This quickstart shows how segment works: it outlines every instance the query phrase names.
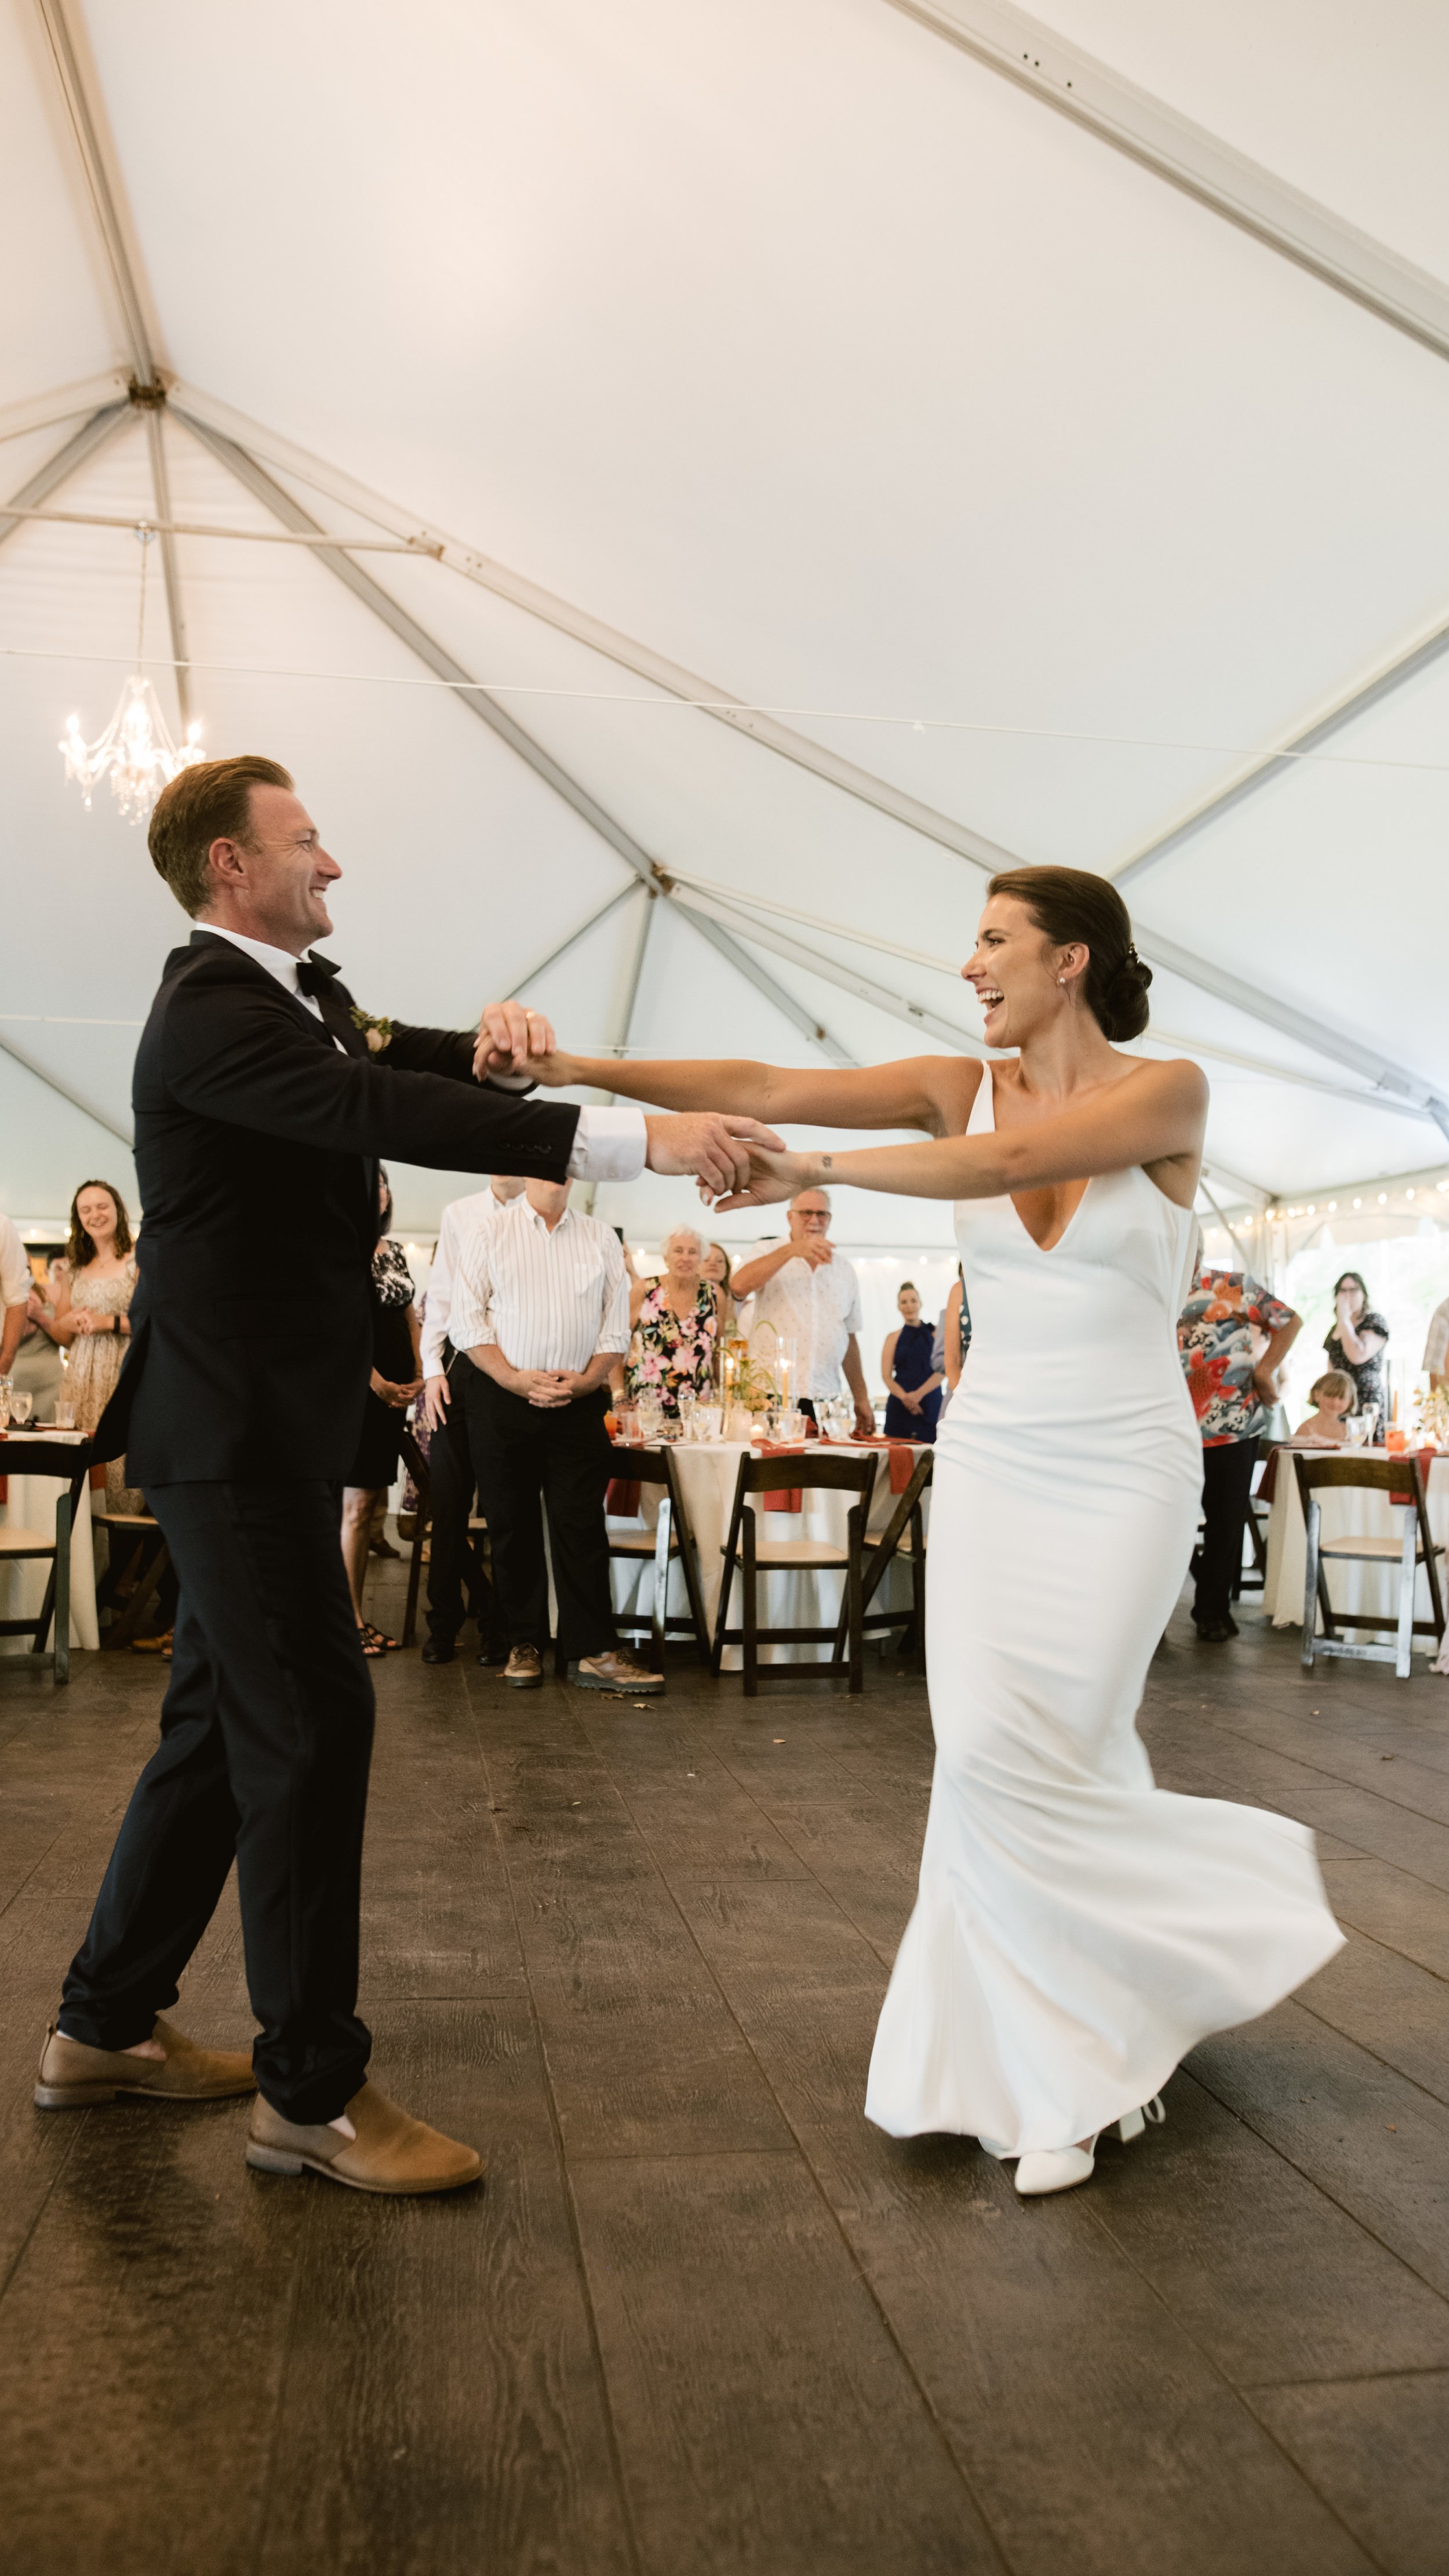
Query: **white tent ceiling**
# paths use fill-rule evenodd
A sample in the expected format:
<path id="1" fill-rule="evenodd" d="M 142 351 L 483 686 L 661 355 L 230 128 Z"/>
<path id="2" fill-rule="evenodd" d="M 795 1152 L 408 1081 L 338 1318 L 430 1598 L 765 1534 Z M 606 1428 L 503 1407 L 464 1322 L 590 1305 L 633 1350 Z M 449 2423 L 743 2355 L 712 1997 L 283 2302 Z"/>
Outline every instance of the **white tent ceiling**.
<path id="1" fill-rule="evenodd" d="M 1048 0 L 1038 21 L 993 0 L 488 0 L 481 6 L 210 0 L 0 0 L 0 494 L 88 522 L 0 518 L 0 744 L 7 782 L 0 989 L 0 1205 L 55 1209 L 84 1169 L 122 1166 L 133 1033 L 181 919 L 105 792 L 87 814 L 54 748 L 70 709 L 98 733 L 133 661 L 140 548 L 125 521 L 337 536 L 339 549 L 176 535 L 173 628 L 154 559 L 145 650 L 168 711 L 185 688 L 210 752 L 262 748 L 287 761 L 345 870 L 334 947 L 368 1007 L 463 1023 L 489 995 L 522 987 L 581 1045 L 859 1059 L 980 1038 L 957 974 L 990 864 L 1055 858 L 1124 877 L 1165 1043 L 1199 1053 L 1215 1087 L 1209 1154 L 1224 1203 L 1431 1166 L 1449 1132 L 1436 899 L 1449 798 L 1449 221 L 1437 182 L 1449 25 L 1425 0 L 1386 0 L 1370 21 L 1343 0 Z M 945 1217 L 858 1198 L 838 1228 L 853 1240 L 936 1241 Z M 648 1181 L 599 1205 L 633 1230 L 654 1230 L 681 1193 Z M 409 1173 L 399 1197 L 421 1229 L 454 1182 Z"/>

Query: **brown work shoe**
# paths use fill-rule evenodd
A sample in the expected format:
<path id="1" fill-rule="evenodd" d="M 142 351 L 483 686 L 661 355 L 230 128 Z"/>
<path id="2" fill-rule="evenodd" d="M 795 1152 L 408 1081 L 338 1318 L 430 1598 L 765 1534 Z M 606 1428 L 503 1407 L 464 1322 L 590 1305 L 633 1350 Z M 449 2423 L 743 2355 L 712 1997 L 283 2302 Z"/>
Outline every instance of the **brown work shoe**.
<path id="1" fill-rule="evenodd" d="M 50 2110 L 110 2103 L 120 2093 L 176 2102 L 193 2102 L 255 2092 L 256 2084 L 249 2053 L 206 2050 L 197 2046 L 159 2017 L 151 2034 L 166 2053 L 158 2059 L 98 2049 L 72 2039 L 52 2025 L 48 2031 L 33 2097 L 37 2106 Z"/>
<path id="2" fill-rule="evenodd" d="M 295 2176 L 308 2169 L 356 2189 L 380 2194 L 401 2195 L 448 2191 L 478 2181 L 484 2168 L 477 2152 L 412 2118 L 369 2082 L 344 2107 L 358 2134 L 354 2140 L 327 2124 L 298 2125 L 288 2122 L 260 2095 L 254 2107 L 246 2152 L 247 2165 L 262 2171 Z"/>
<path id="3" fill-rule="evenodd" d="M 538 1647 L 526 1644 L 514 1646 L 509 1654 L 502 1678 L 510 1686 L 522 1689 L 542 1686 L 543 1678 L 542 1660 Z"/>
<path id="4" fill-rule="evenodd" d="M 664 1676 L 639 1663 L 626 1650 L 615 1650 L 605 1654 L 580 1660 L 570 1675 L 578 1687 L 615 1691 L 636 1696 L 661 1694 L 665 1688 Z"/>

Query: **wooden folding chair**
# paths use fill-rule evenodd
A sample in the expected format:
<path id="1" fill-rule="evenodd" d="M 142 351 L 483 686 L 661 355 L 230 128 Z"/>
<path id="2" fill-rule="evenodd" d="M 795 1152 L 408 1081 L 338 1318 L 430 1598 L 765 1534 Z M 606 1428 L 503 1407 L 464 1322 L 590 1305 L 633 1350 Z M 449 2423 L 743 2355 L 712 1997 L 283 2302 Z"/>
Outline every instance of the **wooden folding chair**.
<path id="1" fill-rule="evenodd" d="M 1423 1459 L 1415 1455 L 1371 1459 L 1359 1453 L 1317 1459 L 1296 1451 L 1294 1461 L 1305 1524 L 1306 1548 L 1302 1664 L 1311 1670 L 1317 1655 L 1392 1662 L 1399 1678 L 1409 1678 L 1414 1635 L 1428 1634 L 1441 1646 L 1446 1623 L 1437 1560 L 1445 1554 L 1429 1527 Z M 1399 1586 L 1395 1644 L 1357 1644 L 1338 1636 L 1340 1628 L 1380 1630 L 1393 1623 L 1382 1615 L 1336 1611 L 1330 1603 L 1326 1577 L 1327 1564 L 1342 1561 L 1399 1565 Z M 1317 1489 L 1335 1487 L 1378 1491 L 1403 1512 L 1401 1535 L 1370 1535 L 1324 1540 Z M 1418 1568 L 1425 1569 L 1432 1615 L 1428 1621 L 1413 1617 Z M 1323 1635 L 1316 1634 L 1316 1613 L 1322 1611 Z"/>
<path id="2" fill-rule="evenodd" d="M 610 1528 L 607 1538 L 610 1559 L 653 1560 L 654 1572 L 652 1615 L 616 1614 L 615 1625 L 627 1637 L 652 1640 L 656 1669 L 662 1670 L 667 1635 L 693 1635 L 700 1658 L 708 1667 L 713 1657 L 695 1544 L 672 1446 L 661 1442 L 658 1447 L 641 1453 L 637 1481 L 664 1487 L 654 1531 Z M 689 1608 L 688 1615 L 667 1612 L 669 1568 L 674 1561 L 682 1568 Z"/>
<path id="3" fill-rule="evenodd" d="M 52 1535 L 14 1524 L 0 1524 L 0 1564 L 49 1560 L 51 1568 L 40 1610 L 35 1618 L 0 1620 L 0 1635 L 31 1635 L 33 1655 L 45 1658 L 47 1637 L 54 1621 L 54 1646 L 50 1659 L 56 1685 L 67 1684 L 70 1677 L 70 1577 L 71 1543 L 77 1511 L 91 1465 L 90 1445 L 25 1437 L 0 1443 L 0 1466 L 8 1474 L 66 1479 L 68 1491 L 56 1497 L 55 1524 Z"/>
<path id="4" fill-rule="evenodd" d="M 136 1638 L 170 1564 L 169 1549 L 156 1520 L 150 1513 L 126 1514 L 92 1509 L 92 1526 L 106 1531 L 109 1542 L 109 1563 L 97 1587 L 98 1615 L 110 1607 L 115 1613 L 109 1626 L 101 1630 L 102 1651 L 122 1650 Z M 132 1588 L 120 1608 L 122 1585 L 132 1579 Z"/>
<path id="5" fill-rule="evenodd" d="M 924 1447 L 885 1530 L 875 1537 L 867 1531 L 864 1540 L 866 1559 L 862 1593 L 862 1633 L 881 1633 L 900 1625 L 910 1638 L 910 1651 L 918 1667 L 924 1663 L 925 1629 L 926 1542 L 921 1498 L 932 1479 L 934 1448 Z M 869 1606 L 897 1555 L 903 1556 L 910 1566 L 912 1597 L 910 1609 L 871 1613 Z M 846 1646 L 848 1602 L 843 1600 L 835 1641 L 834 1661 L 841 1662 Z"/>
<path id="6" fill-rule="evenodd" d="M 827 1456 L 811 1449 L 797 1457 L 741 1458 L 728 1537 L 722 1547 L 724 1571 L 712 1653 L 712 1670 L 718 1675 L 725 1645 L 742 1645 L 744 1696 L 757 1696 L 762 1679 L 792 1682 L 809 1673 L 835 1674 L 841 1669 L 837 1656 L 773 1665 L 759 1662 L 761 1644 L 812 1643 L 835 1645 L 836 1627 L 764 1628 L 758 1624 L 758 1583 L 760 1575 L 780 1571 L 841 1571 L 845 1577 L 845 1610 L 850 1694 L 863 1690 L 862 1605 L 864 1574 L 864 1532 L 877 1466 L 877 1452 L 863 1458 Z M 825 1540 L 762 1538 L 748 1497 L 782 1489 L 833 1490 L 853 1493 L 845 1551 Z M 726 1622 L 736 1564 L 742 1577 L 743 1625 L 731 1631 Z"/>

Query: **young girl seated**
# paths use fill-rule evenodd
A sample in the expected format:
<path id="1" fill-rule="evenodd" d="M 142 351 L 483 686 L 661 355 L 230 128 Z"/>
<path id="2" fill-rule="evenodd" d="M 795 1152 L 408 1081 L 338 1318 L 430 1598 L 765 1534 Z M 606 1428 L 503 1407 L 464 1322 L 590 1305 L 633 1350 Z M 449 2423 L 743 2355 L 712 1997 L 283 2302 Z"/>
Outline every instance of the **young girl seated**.
<path id="1" fill-rule="evenodd" d="M 1357 1392 L 1353 1379 L 1345 1371 L 1331 1370 L 1321 1376 L 1310 1389 L 1310 1400 L 1315 1408 L 1297 1428 L 1293 1438 L 1331 1445 L 1342 1445 L 1346 1440 L 1345 1419 L 1356 1406 Z"/>

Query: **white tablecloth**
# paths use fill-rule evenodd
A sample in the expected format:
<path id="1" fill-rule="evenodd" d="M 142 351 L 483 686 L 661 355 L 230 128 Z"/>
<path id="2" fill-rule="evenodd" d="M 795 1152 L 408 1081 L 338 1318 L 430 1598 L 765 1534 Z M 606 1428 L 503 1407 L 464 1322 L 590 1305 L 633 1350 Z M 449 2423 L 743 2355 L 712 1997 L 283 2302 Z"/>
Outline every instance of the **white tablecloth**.
<path id="1" fill-rule="evenodd" d="M 701 1586 L 712 1638 L 723 1574 L 722 1548 L 727 1537 L 740 1462 L 748 1443 L 675 1443 L 673 1453 L 698 1558 Z M 844 1577 L 826 1569 L 767 1573 L 760 1582 L 760 1623 L 772 1626 L 833 1626 L 839 1614 Z M 822 1490 L 805 1496 L 806 1507 L 799 1515 L 773 1511 L 764 1516 L 763 1539 L 807 1538 L 845 1549 L 852 1496 L 844 1491 Z M 874 1456 L 878 1463 L 867 1520 L 869 1532 L 883 1532 L 900 1498 L 890 1490 L 889 1451 L 831 1442 L 829 1455 Z M 613 1560 L 615 1607 L 647 1616 L 653 1604 L 653 1565 Z M 872 1611 L 909 1604 L 909 1563 L 898 1558 L 871 1605 Z M 824 1646 L 781 1646 L 762 1648 L 762 1660 L 813 1660 L 828 1652 Z M 669 1613 L 689 1614 L 682 1570 L 675 1563 L 670 1574 Z M 641 1515 L 648 1527 L 655 1528 L 663 1486 L 642 1484 Z M 617 1476 L 630 1479 L 635 1473 L 634 1454 L 621 1446 L 615 1450 Z M 731 1595 L 730 1622 L 738 1625 L 742 1605 L 738 1570 Z M 740 1649 L 725 1649 L 725 1669 L 739 1669 Z M 923 1495 L 923 1516 L 929 1524 L 930 1489 Z M 615 1521 L 611 1529 L 636 1528 L 638 1522 Z M 647 1458 L 639 1456 L 639 1471 L 647 1471 Z"/>
<path id="2" fill-rule="evenodd" d="M 67 1490 L 64 1480 L 17 1474 L 9 1462 L 24 1447 L 22 1442 L 0 1440 L 0 1472 L 8 1481 L 8 1500 L 0 1506 L 0 1525 L 30 1528 L 48 1539 L 54 1537 L 56 1500 Z M 94 1549 L 87 1488 L 83 1486 L 71 1539 L 71 1646 L 95 1650 L 99 1645 L 95 1590 Z M 38 1559 L 0 1565 L 0 1618 L 38 1617 L 50 1571 L 48 1560 Z M 0 1636 L 0 1654 L 25 1654 L 31 1642 L 23 1636 Z"/>
<path id="3" fill-rule="evenodd" d="M 1268 1532 L 1264 1608 L 1276 1627 L 1302 1626 L 1306 1561 L 1306 1535 L 1292 1451 L 1280 1453 Z M 1327 1570 L 1330 1601 L 1342 1611 L 1383 1615 L 1385 1637 L 1393 1634 L 1397 1621 L 1398 1563 L 1333 1560 Z M 1323 1539 L 1369 1535 L 1403 1538 L 1403 1509 L 1392 1506 L 1385 1494 L 1367 1488 L 1319 1488 Z M 1449 1540 L 1449 1455 L 1432 1460 L 1427 1490 L 1428 1512 L 1433 1537 L 1442 1544 Z M 1427 1582 L 1423 1568 L 1417 1578 L 1415 1616 L 1426 1619 L 1431 1614 Z M 1445 1584 L 1445 1566 L 1440 1559 L 1441 1595 Z M 1388 1454 L 1380 1450 L 1361 1453 L 1381 1457 Z"/>

